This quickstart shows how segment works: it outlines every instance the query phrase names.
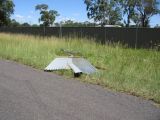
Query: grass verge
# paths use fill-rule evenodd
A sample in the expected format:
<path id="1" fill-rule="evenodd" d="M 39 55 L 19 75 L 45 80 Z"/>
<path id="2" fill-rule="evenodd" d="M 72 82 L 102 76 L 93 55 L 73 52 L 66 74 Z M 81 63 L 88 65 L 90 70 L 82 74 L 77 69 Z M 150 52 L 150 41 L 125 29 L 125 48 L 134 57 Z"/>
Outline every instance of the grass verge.
<path id="1" fill-rule="evenodd" d="M 0 58 L 14 60 L 22 63 L 28 65 L 32 66 L 39 69 L 44 69 L 57 55 L 61 54 L 60 51 L 61 48 L 69 50 L 73 50 L 78 51 L 83 54 L 83 56 L 87 58 L 91 63 L 99 68 L 104 68 L 100 70 L 96 74 L 88 76 L 83 75 L 81 80 L 87 82 L 100 85 L 118 91 L 126 92 L 138 96 L 143 96 L 144 98 L 152 100 L 160 104 L 160 52 L 155 51 L 151 50 L 147 50 L 141 49 L 137 50 L 126 48 L 125 49 L 118 45 L 111 46 L 107 45 L 101 45 L 94 42 L 90 40 L 85 39 L 71 38 L 54 38 L 56 37 L 47 38 L 37 37 L 25 35 L 10 34 L 0 33 Z M 65 74 L 65 72 L 61 70 L 61 74 Z M 71 73 L 66 73 L 69 74 Z"/>

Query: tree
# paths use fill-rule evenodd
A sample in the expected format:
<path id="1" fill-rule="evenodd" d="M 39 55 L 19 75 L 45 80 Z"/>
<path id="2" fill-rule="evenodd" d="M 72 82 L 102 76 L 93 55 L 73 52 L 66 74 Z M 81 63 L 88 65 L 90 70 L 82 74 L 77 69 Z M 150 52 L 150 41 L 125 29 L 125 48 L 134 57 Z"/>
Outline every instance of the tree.
<path id="1" fill-rule="evenodd" d="M 95 26 L 95 23 L 91 23 L 87 21 L 83 22 L 80 22 L 69 20 L 65 21 L 61 21 L 62 26 L 65 27 L 91 27 Z M 60 24 L 55 24 L 56 26 L 60 26 Z"/>
<path id="2" fill-rule="evenodd" d="M 160 28 L 160 25 L 156 24 L 157 25 L 153 28 Z"/>
<path id="3" fill-rule="evenodd" d="M 33 24 L 32 27 L 39 27 L 39 25 L 35 24 Z"/>
<path id="4" fill-rule="evenodd" d="M 148 27 L 149 25 L 150 19 L 153 15 L 160 14 L 160 10 L 158 8 L 159 2 L 155 0 L 137 0 L 137 20 L 138 18 L 141 26 L 142 27 Z"/>
<path id="5" fill-rule="evenodd" d="M 123 16 L 126 16 L 127 18 L 127 20 L 124 20 L 124 22 L 127 28 L 128 26 L 129 28 L 131 21 L 132 20 L 134 19 L 135 21 L 135 15 L 136 1 L 138 0 L 120 0 L 117 2 L 119 2 L 122 8 L 123 12 Z"/>
<path id="6" fill-rule="evenodd" d="M 100 22 L 101 26 L 104 26 L 105 24 L 109 24 L 113 25 L 120 21 L 121 21 L 122 18 L 120 9 L 115 0 L 86 0 L 84 1 L 87 6 L 87 15 L 89 19 L 94 19 L 95 22 Z"/>
<path id="7" fill-rule="evenodd" d="M 57 16 L 59 15 L 57 11 L 53 10 L 48 10 L 48 5 L 44 4 L 39 4 L 41 5 L 37 5 L 35 8 L 35 9 L 40 11 L 41 17 L 39 18 L 39 22 L 43 22 L 43 26 L 49 26 L 53 24 Z"/>
<path id="8" fill-rule="evenodd" d="M 4 25 L 8 25 L 10 21 L 10 15 L 14 13 L 14 6 L 15 6 L 12 0 L 0 0 L 0 26 Z"/>
<path id="9" fill-rule="evenodd" d="M 9 26 L 14 27 L 18 27 L 22 25 L 14 19 L 13 18 L 10 22 Z"/>
<path id="10" fill-rule="evenodd" d="M 63 27 L 74 27 L 75 26 L 75 22 L 71 20 L 66 20 L 68 21 L 62 21 L 61 23 Z"/>
<path id="11" fill-rule="evenodd" d="M 32 26 L 28 23 L 26 22 L 20 25 L 23 27 L 28 27 Z"/>

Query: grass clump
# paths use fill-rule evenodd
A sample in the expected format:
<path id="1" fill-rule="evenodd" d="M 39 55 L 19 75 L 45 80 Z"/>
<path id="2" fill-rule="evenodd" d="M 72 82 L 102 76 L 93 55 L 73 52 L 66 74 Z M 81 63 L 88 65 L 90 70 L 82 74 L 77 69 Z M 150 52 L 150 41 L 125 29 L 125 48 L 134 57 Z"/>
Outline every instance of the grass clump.
<path id="1" fill-rule="evenodd" d="M 90 40 L 85 39 L 73 38 L 59 38 L 53 37 L 49 38 L 37 37 L 25 35 L 10 34 L 0 33 L 0 58 L 13 60 L 32 66 L 36 68 L 43 69 L 58 55 L 63 55 L 60 50 L 62 48 L 67 50 L 76 51 L 80 52 L 85 57 L 95 66 L 100 69 L 98 73 L 88 76 L 83 75 L 81 80 L 87 82 L 101 85 L 113 89 L 113 90 L 127 92 L 134 95 L 138 96 L 142 96 L 148 99 L 153 100 L 160 104 L 160 52 L 149 50 L 140 49 L 138 50 L 126 48 L 125 49 L 118 45 L 114 46 L 108 45 L 101 45 L 94 42 Z M 72 74 L 68 71 L 69 75 Z M 63 70 L 61 73 L 65 73 Z"/>

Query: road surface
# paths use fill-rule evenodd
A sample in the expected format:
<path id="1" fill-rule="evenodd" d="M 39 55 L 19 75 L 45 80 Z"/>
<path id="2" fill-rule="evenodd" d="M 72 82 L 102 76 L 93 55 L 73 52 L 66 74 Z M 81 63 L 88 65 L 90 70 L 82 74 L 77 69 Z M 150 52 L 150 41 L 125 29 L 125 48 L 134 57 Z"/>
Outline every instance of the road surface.
<path id="1" fill-rule="evenodd" d="M 56 75 L 52 73 L 47 73 L 43 71 L 34 69 L 30 67 L 23 65 L 10 61 L 4 60 L 0 60 L 0 120 L 160 120 L 160 108 L 156 108 L 151 101 L 147 101 L 139 98 L 121 93 L 112 92 L 112 91 L 104 89 L 99 86 L 87 84 L 73 79 L 67 80 L 63 77 Z"/>

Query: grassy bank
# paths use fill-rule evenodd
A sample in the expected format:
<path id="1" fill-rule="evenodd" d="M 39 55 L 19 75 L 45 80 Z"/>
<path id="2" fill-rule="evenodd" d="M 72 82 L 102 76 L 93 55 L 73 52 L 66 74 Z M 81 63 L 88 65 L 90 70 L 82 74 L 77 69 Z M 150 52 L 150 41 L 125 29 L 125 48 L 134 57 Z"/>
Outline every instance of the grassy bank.
<path id="1" fill-rule="evenodd" d="M 151 99 L 159 103 L 160 103 L 160 52 L 145 50 L 124 49 L 118 45 L 114 46 L 100 45 L 93 42 L 87 40 L 74 38 L 66 39 L 65 38 L 61 39 L 52 37 L 53 38 L 43 38 L 31 36 L 19 35 L 8 34 L 0 33 L 0 58 L 15 60 L 28 65 L 32 66 L 36 68 L 42 69 L 52 61 L 57 55 L 61 54 L 60 50 L 61 48 L 69 50 L 73 50 L 81 52 L 91 63 L 99 68 L 103 68 L 99 72 L 93 75 L 89 76 L 82 76 L 83 78 L 82 80 L 87 82 L 101 85 L 110 88 L 114 90 L 127 92 L 138 96 L 142 96 L 148 99 Z"/>

